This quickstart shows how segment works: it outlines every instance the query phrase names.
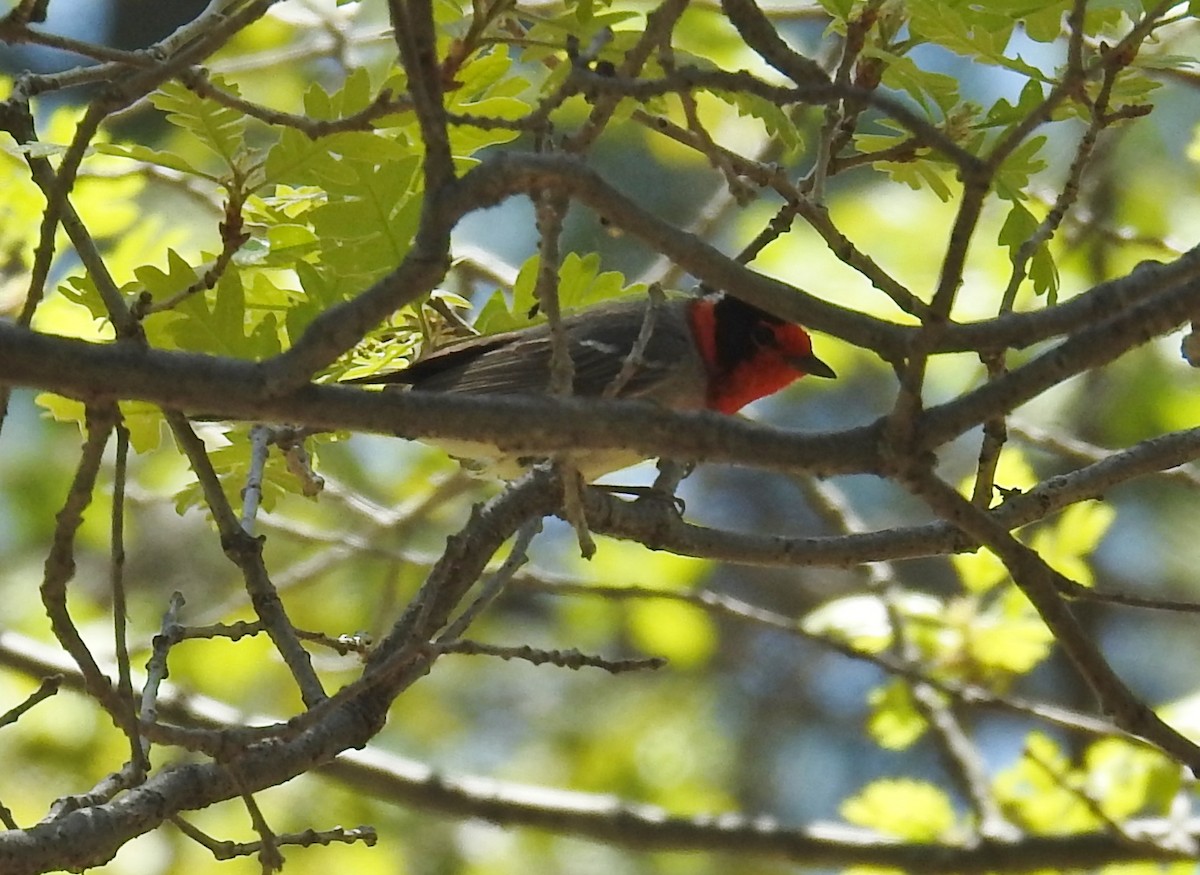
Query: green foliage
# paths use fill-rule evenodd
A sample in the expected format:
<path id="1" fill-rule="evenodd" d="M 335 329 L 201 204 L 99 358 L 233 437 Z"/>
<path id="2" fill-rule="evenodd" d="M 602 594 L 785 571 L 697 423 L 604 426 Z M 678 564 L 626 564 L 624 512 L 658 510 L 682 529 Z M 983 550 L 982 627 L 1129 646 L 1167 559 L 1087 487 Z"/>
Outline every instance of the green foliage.
<path id="1" fill-rule="evenodd" d="M 855 0 L 819 0 L 819 5 L 832 17 L 836 20 L 844 22 L 850 17 L 852 9 L 855 5 Z"/>
<path id="2" fill-rule="evenodd" d="M 896 679 L 876 688 L 869 693 L 868 702 L 871 709 L 867 723 L 867 729 L 873 739 L 884 748 L 895 750 L 904 750 L 922 737 L 928 727 L 927 722 L 916 707 L 909 683 Z"/>
<path id="3" fill-rule="evenodd" d="M 930 709 L 945 708 L 988 764 L 984 787 L 1024 838 L 1077 835 L 1099 842 L 1148 818 L 1165 825 L 1194 796 L 1178 764 L 1137 738 L 1055 722 L 1026 701 L 1091 702 L 1059 684 L 1054 636 L 993 551 L 905 554 L 886 568 L 887 587 L 866 587 L 857 568 L 730 568 L 658 549 L 680 535 L 700 555 L 729 541 L 781 547 L 761 563 L 777 567 L 835 528 L 836 507 L 816 531 L 783 478 L 731 490 L 704 468 L 687 484 L 689 509 L 641 545 L 601 537 L 595 559 L 580 561 L 573 539 L 549 523 L 525 569 L 471 627 L 479 642 L 613 658 L 667 657 L 666 669 L 616 675 L 449 654 L 396 705 L 374 746 L 418 758 L 452 793 L 461 774 L 531 786 L 552 810 L 555 788 L 605 795 L 579 804 L 636 819 L 639 801 L 664 806 L 672 817 L 763 811 L 799 824 L 835 810 L 850 824 L 947 853 L 978 840 L 979 814 L 944 772 L 922 765 L 946 740 Z M 1085 4 L 1082 85 L 1062 93 L 1070 0 L 819 2 L 803 9 L 764 6 L 789 47 L 835 70 L 844 46 L 861 44 L 845 79 L 887 100 L 770 101 L 746 88 L 696 89 L 697 124 L 676 95 L 622 99 L 584 162 L 651 213 L 731 256 L 752 241 L 768 243 L 748 266 L 856 313 L 813 308 L 814 322 L 846 336 L 869 336 L 862 313 L 913 326 L 921 307 L 902 312 L 879 289 L 899 286 L 922 302 L 961 255 L 951 324 L 996 317 L 1006 289 L 1016 312 L 1052 307 L 1148 259 L 1171 260 L 1192 232 L 1197 198 L 1186 173 L 1161 147 L 1196 119 L 1175 72 L 1192 64 L 1183 10 L 1117 64 L 1109 53 L 1153 2 L 1113 0 Z M 425 204 L 425 141 L 384 6 L 284 3 L 209 59 L 213 87 L 271 110 L 249 113 L 169 79 L 150 98 L 154 120 L 125 143 L 98 136 L 89 145 L 69 196 L 125 303 L 137 309 L 149 345 L 264 362 L 293 346 L 316 319 L 386 278 L 412 251 Z M 488 488 L 462 481 L 442 453 L 395 440 L 316 435 L 305 442 L 328 486 L 316 502 L 302 496 L 304 478 L 273 448 L 264 474 L 264 558 L 295 625 L 327 634 L 383 638 Z M 454 170 L 461 175 L 501 150 L 560 152 L 605 89 L 573 94 L 535 131 L 527 122 L 581 62 L 601 74 L 644 38 L 651 6 L 572 0 L 556 6 L 437 0 L 437 58 Z M 289 850 L 288 866 L 364 871 L 573 871 L 777 875 L 773 860 L 641 855 L 523 830 L 449 824 L 304 778 L 266 794 L 272 829 L 314 827 L 312 799 L 339 806 L 330 819 L 379 823 L 391 847 Z M 202 512 L 206 500 L 153 404 L 119 402 L 134 451 L 127 539 L 132 665 L 145 664 L 171 590 L 188 592 L 187 623 L 249 619 L 253 609 Z M 1002 451 L 990 508 L 1107 453 L 1144 437 L 1193 427 L 1200 408 L 1173 339 L 1076 378 L 1011 414 L 1077 439 L 1056 444 L 1013 428 Z M 1131 578 L 1147 592 L 1192 592 L 1196 557 L 1186 469 L 1166 485 L 1083 498 L 1015 534 L 1053 570 L 1097 589 Z M 521 264 L 517 271 L 456 256 L 438 285 L 376 326 L 313 380 L 327 382 L 394 369 L 466 333 L 517 329 L 538 320 L 535 227 L 513 230 L 499 192 L 486 191 L 471 208 L 501 206 L 481 242 Z M 34 96 L 39 141 L 20 145 L 0 134 L 0 309 L 21 312 L 38 246 L 49 256 L 47 296 L 36 308 L 35 329 L 108 342 L 114 333 L 100 287 L 63 230 L 41 240 L 46 196 L 29 178 L 30 157 L 61 168 L 82 111 L 47 108 Z M 82 403 L 44 392 L 35 397 L 48 422 L 24 416 L 15 393 L 0 468 L 9 630 L 49 635 L 36 591 L 78 453 Z M 107 719 L 72 693 L 34 709 L 13 757 L 21 773 L 0 792 L 21 823 L 37 822 L 54 796 L 78 792 L 128 757 L 128 745 Z M 248 714 L 289 717 L 302 708 L 269 639 L 188 641 L 171 651 L 171 680 Z M 884 423 L 897 398 L 896 374 L 853 344 L 814 330 L 814 344 L 843 377 L 826 396 L 809 384 L 748 414 L 804 431 Z M 577 204 L 568 221 L 556 290 L 565 313 L 647 290 L 633 281 L 661 253 Z M 1188 635 L 1164 625 L 1149 648 L 1141 626 L 1106 613 L 1096 636 L 1148 705 L 1195 736 L 1196 701 L 1159 702 L 1194 686 Z M 642 83 L 690 66 L 781 83 L 783 73 L 750 50 L 718 7 L 692 4 L 671 35 L 650 48 Z M 81 532 L 71 614 L 103 660 L 110 648 L 111 447 Z M 944 528 L 905 487 L 878 479 L 847 498 L 870 528 Z M 239 507 L 252 462 L 247 426 L 196 423 L 229 504 Z M 983 347 L 949 362 L 933 358 L 919 402 L 927 408 L 984 385 Z M 976 430 L 936 449 L 936 472 L 973 494 L 980 439 Z M 965 173 L 946 141 L 992 168 L 978 221 L 960 241 Z M 330 692 L 358 678 L 362 661 L 305 642 Z M 723 146 L 720 159 L 634 120 L 638 107 Z M 249 840 L 244 809 L 225 805 L 193 815 L 216 835 Z M 198 853 L 171 836 L 159 849 L 178 871 L 208 871 Z M 675 595 L 704 587 L 745 600 L 744 614 Z M 1095 124 L 1096 147 L 1079 184 L 1068 175 L 1085 127 Z M 0 713 L 31 692 L 0 674 Z M 1142 662 L 1161 650 L 1179 654 L 1150 673 Z M 741 184 L 753 189 L 755 204 L 722 198 Z M 1017 344 L 1001 352 L 1013 368 L 1028 354 Z"/>
<path id="4" fill-rule="evenodd" d="M 864 56 L 877 59 L 886 65 L 882 81 L 886 86 L 908 94 L 929 116 L 946 117 L 958 104 L 960 99 L 958 81 L 952 76 L 924 69 L 909 57 L 876 46 L 864 52 Z M 897 128 L 902 134 L 906 131 L 902 128 Z"/>
<path id="5" fill-rule="evenodd" d="M 243 156 L 247 120 L 237 111 L 202 98 L 179 82 L 168 81 L 150 98 L 155 107 L 166 114 L 167 121 L 188 133 L 219 158 L 229 171 L 238 167 Z M 213 78 L 212 85 L 237 95 L 236 88 L 221 78 Z"/>
<path id="6" fill-rule="evenodd" d="M 946 838 L 955 827 L 957 818 L 952 804 L 946 793 L 933 784 L 905 779 L 874 781 L 841 805 L 841 814 L 849 823 L 873 829 L 883 834 L 907 840 L 931 842 Z"/>
<path id="7" fill-rule="evenodd" d="M 799 156 L 803 151 L 805 143 L 801 127 L 792 119 L 784 108 L 760 96 L 745 92 L 728 92 L 716 90 L 712 94 L 735 108 L 740 116 L 754 118 L 761 123 L 768 137 L 779 145 L 781 159 L 788 160 Z"/>
<path id="8" fill-rule="evenodd" d="M 212 433 L 208 457 L 228 501 L 235 507 L 240 506 L 252 464 L 252 454 L 248 437 L 244 430 L 238 429 L 221 434 Z M 269 455 L 262 477 L 261 505 L 269 513 L 281 499 L 296 492 L 296 478 L 287 470 L 285 461 L 279 453 Z M 193 481 L 184 486 L 174 497 L 176 510 L 180 513 L 193 508 L 207 507 L 199 482 Z"/>
<path id="9" fill-rule="evenodd" d="M 1009 248 L 1015 266 L 1019 257 L 1024 255 L 1023 246 L 1037 231 L 1039 223 L 1027 208 L 1016 199 L 998 236 L 998 243 Z M 1060 278 L 1048 241 L 1043 241 L 1034 247 L 1028 261 L 1028 273 L 1033 283 L 1034 292 L 1039 295 L 1046 295 L 1048 305 L 1056 304 Z"/>
<path id="10" fill-rule="evenodd" d="M 456 77 L 456 88 L 448 94 L 447 111 L 495 119 L 514 120 L 526 114 L 530 108 L 528 91 L 531 85 L 525 78 L 513 72 L 513 63 L 505 52 L 496 51 L 480 55 L 461 68 Z M 469 158 L 487 147 L 513 141 L 518 135 L 518 131 L 498 127 L 486 128 L 464 125 L 453 129 L 451 136 L 451 148 L 454 155 L 463 158 Z M 473 159 L 460 165 L 465 167 L 478 162 Z"/>
<path id="11" fill-rule="evenodd" d="M 616 271 L 600 271 L 601 259 L 595 252 L 582 255 L 571 252 L 564 257 L 558 271 L 558 296 L 562 310 L 567 311 L 586 307 L 606 300 L 645 292 L 646 285 L 625 285 L 624 277 Z M 511 291 L 511 308 L 504 290 L 494 292 L 481 309 L 475 325 L 482 334 L 490 334 L 526 326 L 543 318 L 538 312 L 536 290 L 540 259 L 534 254 L 522 265 Z"/>
<path id="12" fill-rule="evenodd" d="M 672 600 L 641 601 L 632 606 L 628 618 L 631 641 L 642 651 L 660 654 L 671 662 L 675 669 L 700 668 L 712 656 L 717 646 L 716 632 L 710 616 L 701 609 Z"/>
<path id="13" fill-rule="evenodd" d="M 125 401 L 119 404 L 122 420 L 129 434 L 131 448 L 138 453 L 148 453 L 160 448 L 163 425 L 161 411 L 157 406 L 143 402 Z M 83 423 L 85 416 L 85 406 L 79 401 L 48 393 L 42 393 L 36 397 L 36 403 L 55 421 L 67 423 Z"/>
<path id="14" fill-rule="evenodd" d="M 93 147 L 98 153 L 140 162 L 145 164 L 215 181 L 216 177 L 198 169 L 185 157 L 177 153 L 160 150 L 136 143 L 98 143 Z"/>
<path id="15" fill-rule="evenodd" d="M 1058 20 L 1070 5 L 1066 1 L 1049 4 L 1016 4 L 990 3 L 984 6 L 962 2 L 939 2 L 935 0 L 907 0 L 905 8 L 909 16 L 909 24 L 915 39 L 936 44 L 978 62 L 995 65 L 1026 76 L 1039 77 L 1043 75 L 1039 68 L 1006 51 L 1016 25 L 1022 19 L 1021 8 L 1040 7 L 1032 32 L 1048 34 L 1048 29 L 1039 28 L 1038 23 Z"/>
<path id="16" fill-rule="evenodd" d="M 1039 527 L 1030 540 L 1030 545 L 1054 569 L 1079 583 L 1090 586 L 1093 581 L 1091 566 L 1087 558 L 1095 550 L 1115 519 L 1116 511 L 1112 505 L 1096 501 L 1091 501 L 1069 506 L 1053 524 Z"/>
<path id="17" fill-rule="evenodd" d="M 1179 789 L 1180 773 L 1166 758 L 1131 741 L 1112 738 L 1098 741 L 1088 747 L 1080 764 L 1073 766 L 1058 744 L 1044 734 L 1034 732 L 1027 737 L 1024 757 L 996 777 L 995 786 L 998 799 L 1013 819 L 1021 825 L 1048 834 L 1061 834 L 1097 827 L 1105 819 L 1118 822 L 1135 814 L 1165 813 Z"/>
<path id="18" fill-rule="evenodd" d="M 173 310 L 181 318 L 173 319 L 167 329 L 179 348 L 210 352 L 215 349 L 226 355 L 242 358 L 279 352 L 279 346 L 275 314 L 267 313 L 256 323 L 247 311 L 245 291 L 238 276 L 231 274 L 223 277 L 215 290 L 211 303 L 208 295 L 190 295 Z"/>

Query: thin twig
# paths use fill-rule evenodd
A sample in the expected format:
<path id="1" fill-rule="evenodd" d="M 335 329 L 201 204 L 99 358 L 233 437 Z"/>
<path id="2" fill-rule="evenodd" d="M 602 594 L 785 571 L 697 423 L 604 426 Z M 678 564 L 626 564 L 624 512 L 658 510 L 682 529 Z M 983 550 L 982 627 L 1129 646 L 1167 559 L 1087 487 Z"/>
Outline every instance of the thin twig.
<path id="1" fill-rule="evenodd" d="M 991 517 L 974 506 L 930 472 L 915 466 L 900 474 L 904 482 L 942 517 L 978 539 L 1000 558 L 1023 593 L 1028 597 L 1075 668 L 1091 689 L 1105 712 L 1111 714 L 1118 725 L 1149 740 L 1170 756 L 1195 769 L 1200 768 L 1200 748 L 1161 719 L 1128 688 L 1100 653 L 1091 637 L 1081 627 L 1060 594 L 1059 575 L 1034 551 L 1017 540 Z"/>
<path id="2" fill-rule="evenodd" d="M 63 678 L 62 674 L 57 674 L 43 678 L 37 689 L 32 693 L 20 704 L 0 715 L 0 728 L 13 724 L 22 716 L 38 703 L 53 696 L 59 691 Z"/>
<path id="3" fill-rule="evenodd" d="M 372 848 L 378 839 L 375 829 L 366 825 L 351 829 L 339 827 L 321 831 L 307 830 L 300 833 L 288 833 L 272 835 L 272 843 L 277 847 L 292 845 L 306 847 L 317 845 L 326 846 L 336 843 L 345 844 L 362 843 Z M 222 861 L 259 854 L 263 847 L 263 842 L 236 843 L 214 839 L 178 815 L 172 815 L 169 819 L 182 833 L 208 850 L 216 860 Z"/>
<path id="4" fill-rule="evenodd" d="M 159 693 L 163 682 L 168 675 L 168 658 L 170 649 L 178 639 L 179 623 L 179 615 L 185 603 L 183 595 L 177 591 L 171 595 L 160 626 L 160 632 L 153 637 L 151 654 L 146 665 L 146 677 L 142 690 L 139 707 L 139 717 L 142 728 L 151 727 L 157 722 Z"/>
<path id="5" fill-rule="evenodd" d="M 459 640 L 469 627 L 486 608 L 497 599 L 505 587 L 516 573 L 528 560 L 528 549 L 533 539 L 542 529 L 542 519 L 538 517 L 529 520 L 521 526 L 508 556 L 483 586 L 478 596 L 437 638 L 437 644 L 442 645 L 451 644 Z"/>
<path id="6" fill-rule="evenodd" d="M 262 540 L 250 535 L 243 529 L 227 499 L 203 443 L 197 436 L 186 418 L 174 411 L 165 411 L 165 416 L 179 444 L 183 449 L 199 482 L 222 539 L 222 545 L 228 558 L 240 569 L 253 606 L 298 686 L 305 704 L 310 708 L 327 698 L 322 686 L 313 668 L 310 657 L 301 644 L 271 581 L 262 557 Z"/>
<path id="7" fill-rule="evenodd" d="M 113 405 L 102 408 L 89 408 L 86 421 L 87 434 L 79 465 L 65 501 L 58 514 L 52 545 L 46 560 L 43 580 L 40 591 L 42 601 L 50 620 L 51 628 L 62 647 L 71 655 L 86 681 L 87 691 L 110 715 L 130 740 L 136 737 L 136 730 L 129 724 L 129 713 L 110 680 L 101 670 L 70 615 L 67 604 L 67 583 L 75 573 L 75 538 L 83 519 L 83 513 L 92 500 L 105 447 L 118 415 Z"/>
<path id="8" fill-rule="evenodd" d="M 668 664 L 666 659 L 659 657 L 616 660 L 582 653 L 578 650 L 548 650 L 524 645 L 508 647 L 460 639 L 439 643 L 437 649 L 443 653 L 495 656 L 507 661 L 515 659 L 528 662 L 533 665 L 549 664 L 574 670 L 584 667 L 599 668 L 611 674 L 619 674 L 633 671 L 656 670 Z"/>
<path id="9" fill-rule="evenodd" d="M 257 855 L 264 874 L 280 871 L 283 867 L 284 859 L 279 850 L 277 839 L 274 832 L 270 827 L 252 794 L 244 793 L 241 797 L 250 817 L 253 828 L 260 838 Z"/>
<path id="10" fill-rule="evenodd" d="M 143 771 L 149 767 L 146 758 L 147 744 L 141 737 L 132 688 L 130 659 L 127 638 L 128 612 L 124 576 L 126 558 L 124 540 L 125 494 L 128 472 L 129 432 L 123 422 L 118 421 L 114 428 L 117 439 L 111 521 L 111 540 L 110 583 L 113 599 L 114 644 L 118 670 L 117 692 L 128 709 L 127 724 L 132 730 L 129 740 L 131 747 L 130 762 Z"/>

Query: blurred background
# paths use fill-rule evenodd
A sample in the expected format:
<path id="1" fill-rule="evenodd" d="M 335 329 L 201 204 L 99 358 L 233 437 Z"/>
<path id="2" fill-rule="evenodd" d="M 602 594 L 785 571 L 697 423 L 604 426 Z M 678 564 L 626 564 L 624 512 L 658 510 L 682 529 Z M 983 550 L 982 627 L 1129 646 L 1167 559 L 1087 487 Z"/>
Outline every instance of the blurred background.
<path id="1" fill-rule="evenodd" d="M 375 745 L 447 773 L 599 793 L 656 804 L 681 815 L 736 810 L 794 825 L 839 818 L 843 800 L 877 778 L 903 776 L 936 782 L 965 810 L 929 738 L 891 750 L 869 724 L 888 676 L 806 635 L 707 611 L 670 595 L 712 590 L 798 621 L 822 606 L 874 591 L 865 570 L 731 566 L 687 559 L 600 537 L 597 557 L 582 561 L 569 528 L 549 521 L 521 578 L 472 629 L 477 640 L 625 657 L 666 656 L 667 668 L 618 676 L 451 655 L 398 702 Z M 437 450 L 380 436 L 339 435 L 312 443 L 325 491 L 315 500 L 276 489 L 263 520 L 267 561 L 296 625 L 337 634 L 383 634 L 471 506 L 496 488 L 467 479 Z M 370 822 L 383 836 L 380 847 L 310 848 L 288 854 L 288 871 L 412 872 L 775 873 L 794 868 L 766 860 L 636 853 L 568 837 L 464 821 L 373 800 L 314 774 L 260 795 L 277 832 Z M 1189 76 L 1159 71 L 1151 116 L 1104 132 L 1074 213 L 1053 244 L 1064 300 L 1147 259 L 1169 261 L 1197 240 L 1196 82 Z M 1179 356 L 1177 334 L 1148 344 L 1103 370 L 1081 375 L 1017 411 L 999 486 L 1021 488 L 1081 465 L 1092 448 L 1115 448 L 1197 423 L 1196 375 Z M 134 460 L 127 552 L 134 665 L 141 666 L 172 590 L 186 596 L 185 622 L 199 624 L 250 617 L 246 596 L 201 509 L 177 507 L 192 477 L 165 433 Z M 73 475 L 80 439 L 77 426 L 50 418 L 29 391 L 17 391 L 0 437 L 0 630 L 51 641 L 37 591 L 56 514 Z M 392 52 L 382 3 L 335 4 L 285 2 L 211 61 L 251 99 L 294 113 L 313 82 L 336 92 L 349 68 L 363 65 L 381 78 Z M 741 208 L 703 157 L 633 123 L 612 125 L 592 154 L 591 165 L 649 209 L 734 254 L 761 232 L 781 203 L 768 192 Z M 1197 598 L 1197 472 L 1144 479 L 1102 496 L 1115 513 L 1082 558 L 1097 584 L 1157 597 Z M 121 759 L 122 737 L 85 698 L 64 692 L 0 732 L 1 798 L 20 824 L 39 819 L 52 798 L 83 790 Z M 830 179 L 827 207 L 838 228 L 920 297 L 931 295 L 956 204 L 865 165 Z M 1174 703 L 1184 720 L 1197 687 L 1200 646 L 1187 614 L 1084 605 L 1079 612 L 1121 676 L 1152 706 Z M 706 526 L 793 536 L 837 535 L 815 501 L 813 482 L 706 464 L 682 484 L 687 520 Z M 836 382 L 805 381 L 745 411 L 754 420 L 815 432 L 865 425 L 888 412 L 897 391 L 891 369 L 868 352 L 818 334 L 815 348 L 840 374 Z M 123 260 L 164 266 L 166 244 L 196 261 L 216 246 L 217 199 L 189 182 L 151 176 L 104 243 Z M 171 653 L 171 681 L 248 714 L 289 715 L 300 705 L 268 642 L 185 642 Z M 885 296 L 836 258 L 816 233 L 800 223 L 765 249 L 752 265 L 834 303 L 902 320 Z M 206 4 L 54 0 L 46 30 L 125 49 L 144 47 L 196 15 Z M 537 249 L 532 210 L 524 199 L 469 216 L 455 231 L 455 249 L 512 276 Z M 106 499 L 85 520 L 70 604 L 99 656 L 111 656 Z M 563 252 L 599 252 L 601 266 L 632 283 L 667 278 L 686 291 L 695 283 L 584 209 L 574 209 L 567 224 Z M 780 162 L 792 179 L 807 172 L 822 112 L 800 108 L 794 119 L 806 140 L 781 151 L 758 122 L 713 99 L 701 104 L 714 139 L 733 150 Z M 957 319 L 994 316 L 1012 265 L 999 237 L 1006 205 L 990 202 L 970 258 Z M 1034 727 L 1077 757 L 1086 739 L 1006 713 L 975 710 L 960 714 L 994 776 L 1015 765 Z M 105 873 L 251 872 L 254 860 L 217 864 L 177 832 L 161 830 L 130 843 Z M 919 67 L 952 77 L 966 100 L 1017 102 L 1026 78 L 928 44 L 909 54 Z M 828 482 L 871 530 L 932 520 L 924 504 L 878 477 L 854 476 Z M 936 599 L 948 635 L 961 605 L 963 567 L 943 557 L 890 566 L 904 591 Z M 680 30 L 690 51 L 730 69 L 754 65 L 714 6 L 697 3 Z M 1092 712 L 1091 696 L 1057 654 L 1049 654 L 1028 674 L 1013 672 L 1009 692 Z M 840 49 L 821 7 L 787 3 L 772 15 L 795 49 L 827 63 Z M 1052 203 L 1083 127 L 1065 118 L 1045 125 L 1047 164 L 1027 184 L 1033 203 Z M 928 403 L 946 400 L 983 381 L 984 367 L 972 356 L 945 356 L 931 366 Z M 190 148 L 157 112 L 144 108 L 122 116 L 115 137 L 183 151 Z M 239 803 L 195 813 L 194 823 L 219 837 L 248 841 L 251 829 Z M 981 436 L 971 432 L 939 455 L 939 471 L 954 483 L 971 477 Z M 1064 58 L 1064 44 L 1033 41 L 1018 29 L 1006 51 L 1050 73 Z M 60 53 L 9 46 L 0 57 L 9 73 L 75 64 Z M 445 287 L 480 307 L 498 288 L 469 265 L 451 272 Z M 1152 48 L 1163 55 L 1195 55 L 1198 30 L 1185 20 Z M 317 665 L 332 688 L 356 676 L 357 659 L 318 652 Z M 11 260 L 0 287 L 0 306 L 16 311 L 27 279 L 19 260 Z M 28 695 L 37 679 L 0 668 L 0 710 Z M 92 322 L 77 304 L 59 296 L 38 317 L 78 326 Z M 204 433 L 212 448 L 244 441 L 244 432 L 213 424 Z M 661 589 L 665 598 L 631 598 L 573 585 Z M 651 463 L 606 479 L 624 484 L 649 483 L 656 470 Z M 55 264 L 56 281 L 79 270 L 68 254 Z M 1018 310 L 1046 304 L 1025 287 Z M 1 214 L 20 219 L 19 209 L 0 194 Z M 527 76 L 541 74 L 537 59 L 524 59 Z"/>

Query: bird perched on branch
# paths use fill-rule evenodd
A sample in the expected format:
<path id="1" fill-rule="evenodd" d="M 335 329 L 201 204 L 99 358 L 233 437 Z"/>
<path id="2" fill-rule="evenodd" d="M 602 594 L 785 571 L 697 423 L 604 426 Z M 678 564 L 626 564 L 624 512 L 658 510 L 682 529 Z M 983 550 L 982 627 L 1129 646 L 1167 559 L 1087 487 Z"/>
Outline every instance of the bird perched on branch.
<path id="1" fill-rule="evenodd" d="M 712 410 L 731 415 L 750 402 L 773 393 L 806 375 L 835 378 L 834 370 L 814 355 L 807 331 L 729 295 L 715 294 L 703 297 L 660 300 L 642 297 L 591 307 L 563 316 L 561 324 L 573 367 L 573 395 L 647 400 L 676 411 Z M 403 370 L 345 381 L 349 383 L 405 384 L 415 391 L 439 391 L 483 395 L 532 395 L 549 393 L 552 376 L 552 342 L 550 325 L 543 323 L 523 329 L 468 339 L 436 350 Z M 440 440 L 436 441 L 471 470 L 508 478 L 536 459 L 515 458 L 485 443 Z M 587 481 L 643 460 L 643 456 L 627 449 L 572 452 L 570 459 Z"/>

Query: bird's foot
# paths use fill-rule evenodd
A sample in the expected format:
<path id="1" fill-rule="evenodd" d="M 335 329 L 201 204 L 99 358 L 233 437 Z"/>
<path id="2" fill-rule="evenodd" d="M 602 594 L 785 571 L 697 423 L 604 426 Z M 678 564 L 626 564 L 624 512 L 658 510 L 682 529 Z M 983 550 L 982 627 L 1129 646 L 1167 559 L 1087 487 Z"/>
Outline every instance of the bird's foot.
<path id="1" fill-rule="evenodd" d="M 633 496 L 637 502 L 643 501 L 659 503 L 669 503 L 681 517 L 686 512 L 686 503 L 680 496 L 653 486 L 627 486 L 600 484 L 593 484 L 593 488 L 616 494 Z"/>

